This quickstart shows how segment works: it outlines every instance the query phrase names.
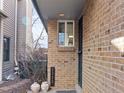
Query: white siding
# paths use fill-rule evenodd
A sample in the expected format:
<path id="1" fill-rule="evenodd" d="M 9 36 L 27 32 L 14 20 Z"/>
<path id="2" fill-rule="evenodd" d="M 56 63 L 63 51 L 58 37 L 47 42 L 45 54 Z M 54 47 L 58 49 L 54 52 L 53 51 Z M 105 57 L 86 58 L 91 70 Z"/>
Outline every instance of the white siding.
<path id="1" fill-rule="evenodd" d="M 4 19 L 3 22 L 3 28 L 4 36 L 5 36 L 10 38 L 10 61 L 4 62 L 3 63 L 3 77 L 8 75 L 13 72 L 14 57 L 14 40 L 15 36 L 14 38 L 15 34 L 14 32 L 15 28 L 15 23 L 14 25 L 15 19 L 15 0 L 3 0 L 3 10 L 8 17 L 9 18 Z"/>

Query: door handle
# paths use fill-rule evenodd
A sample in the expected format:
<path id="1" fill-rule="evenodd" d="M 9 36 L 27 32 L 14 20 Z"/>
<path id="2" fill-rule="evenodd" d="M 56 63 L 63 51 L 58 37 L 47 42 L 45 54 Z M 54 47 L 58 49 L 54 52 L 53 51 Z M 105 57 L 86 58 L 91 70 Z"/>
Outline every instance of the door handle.
<path id="1" fill-rule="evenodd" d="M 82 50 L 80 50 L 79 49 L 78 54 L 81 54 L 82 52 Z"/>

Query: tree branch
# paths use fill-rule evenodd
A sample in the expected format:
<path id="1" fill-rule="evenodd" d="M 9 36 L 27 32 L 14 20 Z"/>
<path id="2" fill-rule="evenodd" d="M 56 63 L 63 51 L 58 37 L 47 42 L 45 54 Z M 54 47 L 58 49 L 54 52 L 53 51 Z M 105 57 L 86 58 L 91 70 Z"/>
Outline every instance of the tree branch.
<path id="1" fill-rule="evenodd" d="M 32 26 L 33 28 L 33 26 L 39 18 L 38 16 L 34 21 L 33 20 Z"/>
<path id="2" fill-rule="evenodd" d="M 36 41 L 36 43 L 34 49 L 36 49 L 40 39 L 42 36 L 44 29 L 45 28 L 43 28 L 40 34 L 40 35 Z"/>

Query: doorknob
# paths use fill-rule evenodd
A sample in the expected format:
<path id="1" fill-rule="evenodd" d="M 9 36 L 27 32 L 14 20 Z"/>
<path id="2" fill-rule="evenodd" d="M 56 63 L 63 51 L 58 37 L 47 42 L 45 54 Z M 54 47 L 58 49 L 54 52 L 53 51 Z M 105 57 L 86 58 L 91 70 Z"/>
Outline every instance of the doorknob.
<path id="1" fill-rule="evenodd" d="M 78 54 L 81 54 L 82 52 L 82 50 L 80 50 L 79 49 Z"/>

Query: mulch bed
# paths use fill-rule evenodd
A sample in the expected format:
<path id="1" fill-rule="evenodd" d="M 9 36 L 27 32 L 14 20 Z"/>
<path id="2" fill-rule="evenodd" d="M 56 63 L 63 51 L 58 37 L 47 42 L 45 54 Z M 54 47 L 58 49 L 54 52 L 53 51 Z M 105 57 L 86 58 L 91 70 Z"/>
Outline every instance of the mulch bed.
<path id="1" fill-rule="evenodd" d="M 4 80 L 2 84 L 0 84 L 0 88 L 3 87 L 4 87 L 16 84 L 17 83 L 23 81 L 20 79 L 17 80 L 5 81 Z"/>
<path id="2" fill-rule="evenodd" d="M 27 93 L 27 91 L 29 88 L 31 84 L 31 81 L 28 79 L 23 79 L 25 80 L 21 80 L 7 81 L 3 82 L 5 83 L 0 84 L 0 93 Z"/>

